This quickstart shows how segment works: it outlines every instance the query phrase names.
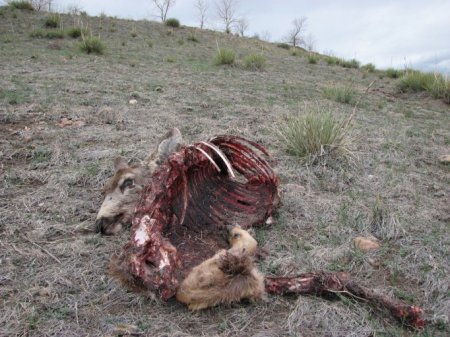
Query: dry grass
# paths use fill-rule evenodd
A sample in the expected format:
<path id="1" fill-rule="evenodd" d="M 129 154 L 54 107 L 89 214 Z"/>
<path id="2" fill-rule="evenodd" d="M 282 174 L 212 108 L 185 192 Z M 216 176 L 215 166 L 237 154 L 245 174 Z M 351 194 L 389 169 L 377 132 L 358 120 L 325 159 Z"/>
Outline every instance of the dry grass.
<path id="1" fill-rule="evenodd" d="M 286 146 L 289 153 L 301 159 L 306 159 L 309 163 L 326 162 L 328 158 L 350 159 L 352 156 L 351 148 L 350 127 L 346 120 L 336 117 L 331 111 L 327 111 L 320 107 L 310 108 L 302 115 L 287 117 L 285 122 L 279 128 L 279 133 Z"/>
<path id="2" fill-rule="evenodd" d="M 367 73 L 363 79 L 361 70 L 327 66 L 323 61 L 311 67 L 305 57 L 291 57 L 286 50 L 267 43 L 204 30 L 175 29 L 170 36 L 162 24 L 145 21 L 132 22 L 110 18 L 83 17 L 84 25 L 108 45 L 108 53 L 100 57 L 79 52 L 77 39 L 65 39 L 60 50 L 47 49 L 48 39 L 29 39 L 29 32 L 42 25 L 45 14 L 6 10 L 0 21 L 0 29 L 13 40 L 0 49 L 0 122 L 0 336 L 118 336 L 120 329 L 134 329 L 146 336 L 365 336 L 448 336 L 449 284 L 449 166 L 440 165 L 435 158 L 447 152 L 450 139 L 448 106 L 441 101 L 407 92 L 398 97 L 394 80 L 379 80 L 365 97 L 352 122 L 358 164 L 350 167 L 332 160 L 325 165 L 306 166 L 288 154 L 273 127 L 285 116 L 296 116 L 302 105 L 330 104 L 338 117 L 348 117 L 353 107 L 324 99 L 320 89 L 329 85 L 350 83 L 361 93 L 378 74 Z M 267 273 L 283 275 L 320 269 L 349 271 L 366 286 L 411 300 L 424 308 L 431 323 L 424 332 L 407 330 L 363 302 L 333 301 L 312 297 L 272 297 L 264 303 L 243 303 L 228 307 L 218 307 L 192 315 L 174 300 L 167 303 L 127 291 L 110 278 L 106 271 L 111 255 L 119 250 L 129 235 L 125 232 L 116 237 L 101 237 L 91 232 L 97 210 L 101 202 L 100 188 L 112 171 L 112 160 L 120 154 L 130 159 L 143 159 L 166 130 L 177 125 L 188 141 L 204 140 L 215 134 L 230 133 L 250 138 L 268 147 L 280 178 L 283 202 L 272 226 L 255 229 L 256 237 L 267 255 L 258 265 Z M 237 57 L 260 52 L 263 46 L 267 63 L 263 72 L 247 72 L 238 67 L 215 67 L 210 63 L 216 52 L 216 41 L 236 51 Z M 352 237 L 380 232 L 383 248 L 370 254 L 355 252 L 351 245 Z M 62 117 L 85 123 L 60 128 L 58 123 Z M 179 44 L 194 32 L 200 42 Z M 72 23 L 75 18 L 62 15 L 62 21 Z M 137 103 L 131 106 L 129 97 L 136 97 Z M 176 63 L 164 61 L 176 55 Z M 138 38 L 129 37 L 134 28 Z"/>

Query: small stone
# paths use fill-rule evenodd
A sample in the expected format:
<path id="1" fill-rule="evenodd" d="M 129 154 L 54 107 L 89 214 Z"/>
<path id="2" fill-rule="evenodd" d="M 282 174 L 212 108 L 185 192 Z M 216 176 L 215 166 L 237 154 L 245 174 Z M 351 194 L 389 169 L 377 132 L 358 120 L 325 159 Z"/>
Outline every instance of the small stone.
<path id="1" fill-rule="evenodd" d="M 448 155 L 441 155 L 438 159 L 440 163 L 445 164 L 450 164 L 450 154 Z"/>
<path id="2" fill-rule="evenodd" d="M 356 237 L 353 239 L 353 243 L 354 247 L 360 250 L 365 252 L 378 249 L 380 245 L 375 239 L 362 237 Z"/>
<path id="3" fill-rule="evenodd" d="M 131 99 L 130 101 L 129 99 L 129 104 L 132 105 L 133 105 L 137 104 L 137 100 L 135 99 Z"/>

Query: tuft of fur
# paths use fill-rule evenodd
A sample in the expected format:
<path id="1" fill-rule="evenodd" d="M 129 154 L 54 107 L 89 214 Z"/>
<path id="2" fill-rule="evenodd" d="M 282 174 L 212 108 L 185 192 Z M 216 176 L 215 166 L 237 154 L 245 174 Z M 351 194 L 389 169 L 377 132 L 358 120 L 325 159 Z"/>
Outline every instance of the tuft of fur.
<path id="1" fill-rule="evenodd" d="M 222 250 L 212 257 L 195 267 L 191 271 L 178 288 L 176 296 L 178 301 L 188 305 L 189 310 L 195 311 L 221 304 L 230 304 L 245 299 L 257 300 L 265 297 L 264 282 L 264 277 L 257 269 L 254 264 L 254 256 L 256 249 L 256 242 L 252 236 L 246 231 L 238 227 L 232 229 L 230 237 L 231 248 L 228 250 Z"/>

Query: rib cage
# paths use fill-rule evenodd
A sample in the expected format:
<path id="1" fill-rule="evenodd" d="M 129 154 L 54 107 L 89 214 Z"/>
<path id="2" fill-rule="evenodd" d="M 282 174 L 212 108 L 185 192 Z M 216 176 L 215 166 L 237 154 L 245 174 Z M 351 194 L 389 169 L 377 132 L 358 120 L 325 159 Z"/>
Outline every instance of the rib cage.
<path id="1" fill-rule="evenodd" d="M 155 171 L 149 184 L 145 189 L 140 202 L 137 207 L 133 222 L 131 238 L 120 255 L 113 260 L 113 264 L 120 267 L 122 273 L 128 274 L 121 279 L 133 279 L 134 284 L 157 293 L 163 300 L 173 296 L 178 285 L 192 268 L 212 256 L 219 250 L 228 247 L 222 229 L 227 225 L 238 224 L 245 229 L 254 225 L 263 224 L 279 204 L 278 179 L 266 160 L 268 153 L 262 146 L 241 137 L 224 135 L 212 138 L 207 142 L 201 142 L 185 147 L 173 154 Z"/>

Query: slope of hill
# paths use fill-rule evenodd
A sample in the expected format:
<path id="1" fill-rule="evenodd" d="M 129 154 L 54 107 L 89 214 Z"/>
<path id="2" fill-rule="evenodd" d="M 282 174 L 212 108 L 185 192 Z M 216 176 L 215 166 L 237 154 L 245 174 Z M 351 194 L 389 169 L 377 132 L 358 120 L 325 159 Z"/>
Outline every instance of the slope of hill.
<path id="1" fill-rule="evenodd" d="M 150 336 L 443 336 L 449 333 L 449 322 L 450 166 L 439 163 L 437 157 L 450 152 L 450 106 L 423 94 L 400 94 L 396 88 L 396 81 L 380 73 L 328 65 L 319 54 L 314 65 L 301 50 L 296 57 L 290 51 L 262 41 L 184 27 L 173 29 L 154 22 L 120 20 L 108 17 L 75 17 L 60 15 L 64 29 L 81 23 L 105 42 L 105 55 L 86 55 L 79 50 L 80 40 L 66 37 L 62 39 L 32 38 L 29 33 L 44 28 L 45 13 L 1 9 L 0 16 L 0 102 L 1 161 L 0 274 L 1 294 L 0 335 L 56 336 L 118 335 L 128 329 Z M 102 237 L 85 230 L 93 224 L 101 200 L 100 187 L 112 171 L 112 161 L 118 155 L 142 160 L 166 129 L 178 126 L 188 141 L 204 140 L 215 134 L 229 133 L 241 135 L 262 143 L 272 154 L 282 183 L 283 203 L 272 226 L 255 230 L 256 238 L 268 256 L 258 264 L 263 272 L 276 275 L 317 270 L 348 271 L 364 284 L 423 306 L 431 323 L 424 331 L 414 332 L 400 326 L 386 315 L 355 300 L 330 301 L 314 297 L 287 298 L 273 297 L 264 303 L 244 303 L 227 307 L 218 307 L 193 315 L 173 300 L 167 303 L 127 291 L 107 275 L 108 261 L 127 239 L 126 231 L 116 237 Z M 287 116 L 300 115 L 315 109 L 332 111 L 336 116 L 348 118 L 354 107 L 325 98 L 323 89 L 335 86 L 351 86 L 362 100 L 352 123 L 354 162 L 346 164 L 334 159 L 323 165 L 305 165 L 286 153 L 285 145 L 278 135 L 277 127 Z M 382 247 L 373 253 L 362 253 L 351 246 L 352 237 L 374 234 L 380 235 Z M 212 63 L 218 46 L 234 49 L 237 59 L 236 66 L 218 66 Z M 252 53 L 263 54 L 267 61 L 263 71 L 249 71 L 243 65 L 244 56 Z M 374 84 L 366 95 L 365 90 L 374 79 Z"/>

